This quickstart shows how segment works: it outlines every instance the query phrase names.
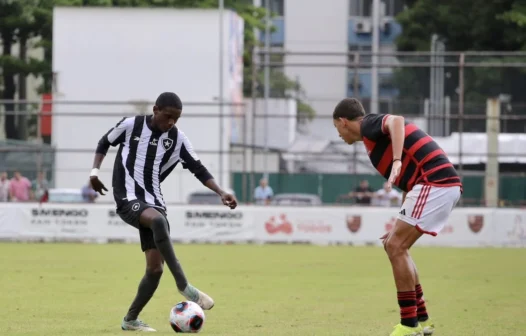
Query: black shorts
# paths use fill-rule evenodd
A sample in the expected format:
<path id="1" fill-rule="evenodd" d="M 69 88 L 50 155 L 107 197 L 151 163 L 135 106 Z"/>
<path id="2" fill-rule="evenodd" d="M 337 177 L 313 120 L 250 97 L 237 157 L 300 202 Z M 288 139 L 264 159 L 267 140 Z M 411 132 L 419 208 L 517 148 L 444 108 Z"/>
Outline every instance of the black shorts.
<path id="1" fill-rule="evenodd" d="M 139 231 L 141 246 L 143 252 L 150 249 L 156 249 L 156 246 L 153 235 L 153 231 L 149 228 L 145 227 L 140 224 L 140 219 L 141 213 L 145 210 L 149 208 L 153 208 L 163 215 L 166 219 L 166 213 L 163 209 L 152 206 L 139 200 L 132 200 L 134 201 L 125 202 L 117 205 L 117 213 L 122 220 L 126 223 L 138 229 Z M 170 227 L 168 223 L 168 229 L 170 232 Z"/>

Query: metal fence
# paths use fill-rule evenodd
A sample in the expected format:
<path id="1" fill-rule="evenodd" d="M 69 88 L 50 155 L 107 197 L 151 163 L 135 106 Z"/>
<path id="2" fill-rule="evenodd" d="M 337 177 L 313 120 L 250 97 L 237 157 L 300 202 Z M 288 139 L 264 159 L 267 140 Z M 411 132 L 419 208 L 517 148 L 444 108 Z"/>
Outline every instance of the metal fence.
<path id="1" fill-rule="evenodd" d="M 216 150 L 197 150 L 202 155 L 217 155 L 220 162 L 229 161 L 227 172 L 219 163 L 210 170 L 217 175 L 231 174 L 231 185 L 242 201 L 249 202 L 260 177 L 267 175 L 275 192 L 301 192 L 318 194 L 325 203 L 337 203 L 363 179 L 369 179 L 373 188 L 381 188 L 382 180 L 368 167 L 367 158 L 356 146 L 347 149 L 338 139 L 332 124 L 332 109 L 342 97 L 351 95 L 361 99 L 367 111 L 377 102 L 377 112 L 403 115 L 417 122 L 433 136 L 458 139 L 458 143 L 450 154 L 458 158 L 457 169 L 469 186 L 463 202 L 470 205 L 483 205 L 484 163 L 471 160 L 473 156 L 501 157 L 502 184 L 500 193 L 503 205 L 520 204 L 526 200 L 525 169 L 526 149 L 512 153 L 482 153 L 466 150 L 465 135 L 487 132 L 486 99 L 498 97 L 501 103 L 500 131 L 517 137 L 526 132 L 526 58 L 525 52 L 487 53 L 420 52 L 414 53 L 328 53 L 316 52 L 294 53 L 272 49 L 269 63 L 260 62 L 263 52 L 254 54 L 254 66 L 245 72 L 245 103 L 237 108 L 242 110 L 241 115 L 230 109 L 236 104 L 225 104 L 226 108 L 221 117 L 213 109 L 219 107 L 219 103 L 186 102 L 182 120 L 191 125 L 219 123 L 222 118 L 237 119 L 238 137 Z M 1 101 L 1 136 L 17 134 L 18 142 L 4 141 L 0 147 L 0 170 L 11 172 L 19 169 L 32 178 L 40 171 L 48 171 L 48 179 L 55 180 L 55 175 L 70 172 L 78 168 L 55 168 L 56 153 L 84 153 L 91 156 L 96 145 L 79 147 L 54 146 L 53 137 L 42 133 L 42 121 L 50 114 L 43 111 L 41 101 Z M 148 113 L 154 102 L 66 102 L 57 99 L 52 105 L 62 104 L 60 111 L 52 114 L 53 119 L 71 120 L 72 128 L 93 125 L 89 120 L 101 120 L 93 131 L 101 135 L 122 116 Z M 377 98 L 372 94 L 371 83 L 377 81 L 379 89 Z M 371 70 L 375 65 L 379 71 L 378 79 L 371 78 Z M 295 111 L 287 114 L 279 108 L 295 106 Z M 293 101 L 293 105 L 279 105 L 279 101 Z M 269 73 L 270 85 L 265 80 L 265 67 Z M 204 114 L 198 110 L 212 111 Z"/>

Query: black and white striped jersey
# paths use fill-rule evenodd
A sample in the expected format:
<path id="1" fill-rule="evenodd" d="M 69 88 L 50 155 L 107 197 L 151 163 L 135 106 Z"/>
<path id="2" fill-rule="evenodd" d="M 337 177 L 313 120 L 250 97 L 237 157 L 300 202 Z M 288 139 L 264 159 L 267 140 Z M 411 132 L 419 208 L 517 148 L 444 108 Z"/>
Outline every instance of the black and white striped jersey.
<path id="1" fill-rule="evenodd" d="M 151 129 L 151 120 L 153 116 L 125 117 L 100 140 L 97 153 L 106 154 L 108 147 L 120 145 L 114 165 L 112 186 L 115 200 L 117 205 L 137 199 L 156 207 L 167 209 L 161 190 L 161 183 L 171 172 L 180 161 L 185 169 L 189 169 L 203 184 L 212 177 L 201 163 L 190 142 L 183 132 L 175 126 L 165 133 Z"/>

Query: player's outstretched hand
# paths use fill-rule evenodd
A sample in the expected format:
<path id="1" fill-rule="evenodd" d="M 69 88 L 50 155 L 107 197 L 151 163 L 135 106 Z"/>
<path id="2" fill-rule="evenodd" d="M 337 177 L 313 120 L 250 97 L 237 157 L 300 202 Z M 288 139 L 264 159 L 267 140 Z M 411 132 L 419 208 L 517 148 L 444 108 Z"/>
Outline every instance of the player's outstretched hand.
<path id="1" fill-rule="evenodd" d="M 105 191 L 108 191 L 104 185 L 99 179 L 98 176 L 90 176 L 90 182 L 93 189 L 94 190 L 102 195 L 106 195 L 103 193 L 103 189 Z"/>
<path id="2" fill-rule="evenodd" d="M 227 206 L 231 209 L 235 209 L 237 206 L 237 200 L 234 195 L 227 193 L 221 196 L 223 204 Z"/>

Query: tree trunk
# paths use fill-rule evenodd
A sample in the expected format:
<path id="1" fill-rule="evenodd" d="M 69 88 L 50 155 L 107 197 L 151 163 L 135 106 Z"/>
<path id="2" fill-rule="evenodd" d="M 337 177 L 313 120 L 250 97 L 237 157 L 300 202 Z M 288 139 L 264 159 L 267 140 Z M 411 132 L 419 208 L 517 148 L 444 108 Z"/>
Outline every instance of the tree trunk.
<path id="1" fill-rule="evenodd" d="M 11 102 L 4 102 L 5 118 L 5 125 L 4 123 L 6 138 L 9 139 L 18 139 L 18 133 L 15 122 L 16 120 L 14 113 L 14 109 L 15 105 Z M 15 97 L 16 92 L 15 79 L 13 74 L 8 72 L 3 72 L 2 76 L 3 76 L 4 89 L 2 95 L 2 99 L 5 100 L 13 101 Z M 11 56 L 12 42 L 10 36 L 3 36 L 3 56 Z"/>

